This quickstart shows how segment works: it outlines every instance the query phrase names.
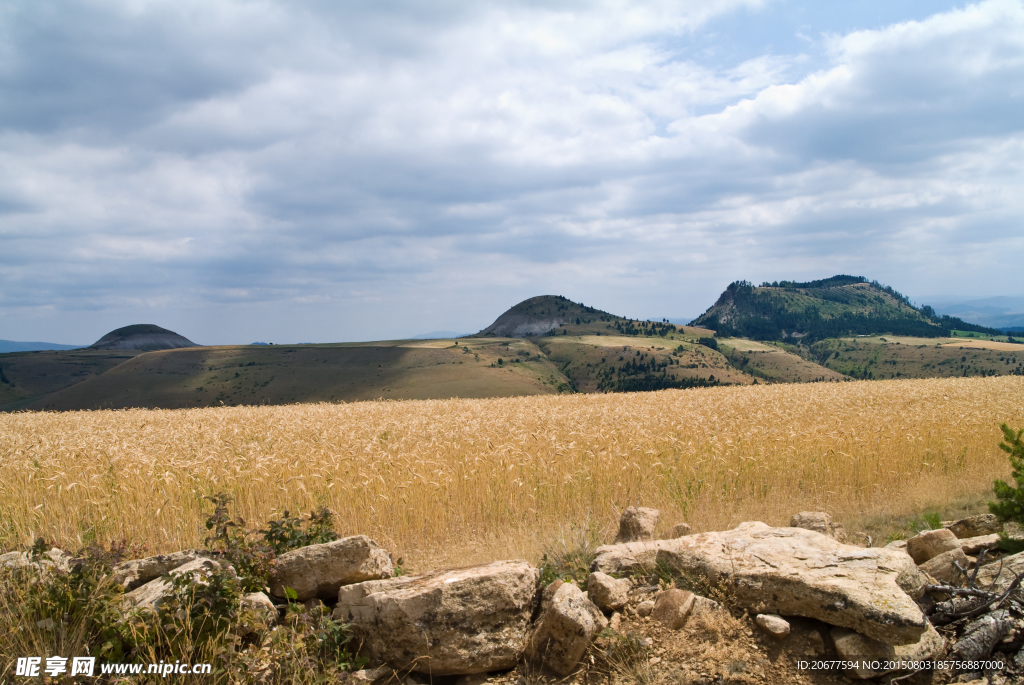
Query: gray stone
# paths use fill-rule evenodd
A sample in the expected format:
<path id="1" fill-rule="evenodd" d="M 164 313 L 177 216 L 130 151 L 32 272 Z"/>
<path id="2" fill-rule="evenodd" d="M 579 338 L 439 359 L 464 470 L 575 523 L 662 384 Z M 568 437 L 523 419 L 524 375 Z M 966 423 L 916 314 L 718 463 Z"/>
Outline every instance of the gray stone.
<path id="1" fill-rule="evenodd" d="M 780 640 L 788 636 L 791 630 L 790 624 L 780 616 L 773 614 L 758 614 L 755 618 L 756 624 L 766 633 L 772 637 Z"/>
<path id="2" fill-rule="evenodd" d="M 845 628 L 833 628 L 831 634 L 838 654 L 842 659 L 856 660 L 867 660 L 883 662 L 887 660 L 920 661 L 935 659 L 945 650 L 945 640 L 929 623 L 917 642 L 910 644 L 893 646 L 870 638 Z M 876 677 L 893 670 L 874 671 L 866 668 L 848 670 L 847 674 L 855 678 L 864 679 Z"/>
<path id="3" fill-rule="evenodd" d="M 202 556 L 195 550 L 186 550 L 164 555 L 158 555 L 148 558 L 125 561 L 114 566 L 114 579 L 124 587 L 126 591 L 131 591 L 155 579 L 167 574 L 171 571 Z"/>
<path id="4" fill-rule="evenodd" d="M 695 595 L 692 607 L 689 614 L 691 618 L 710 613 L 714 613 L 724 611 L 724 609 L 720 603 L 709 598 L 699 595 Z"/>
<path id="5" fill-rule="evenodd" d="M 667 539 L 674 539 L 691 534 L 692 530 L 690 525 L 686 523 L 676 523 L 671 529 Z"/>
<path id="6" fill-rule="evenodd" d="M 534 664 L 561 676 L 566 676 L 575 668 L 595 635 L 606 627 L 608 622 L 598 608 L 574 585 L 564 584 L 556 592 L 548 608 L 540 617 L 526 652 L 527 659 Z"/>
<path id="7" fill-rule="evenodd" d="M 397 676 L 394 670 L 383 665 L 383 667 L 362 669 L 349 674 L 348 679 L 354 685 L 388 685 L 392 683 L 400 684 L 401 680 Z"/>
<path id="8" fill-rule="evenodd" d="M 122 600 L 125 607 L 153 610 L 158 610 L 161 604 L 171 595 L 172 585 L 168 578 L 161 577 L 144 584 L 129 592 L 125 593 Z M 221 564 L 211 559 L 205 558 L 197 558 L 171 570 L 169 576 L 175 576 L 186 574 L 192 574 L 193 578 L 201 582 L 204 575 L 210 573 L 219 571 L 223 568 Z M 234 570 L 228 565 L 227 569 L 234 576 Z"/>
<path id="9" fill-rule="evenodd" d="M 625 606 L 628 601 L 628 594 L 632 584 L 628 579 L 616 579 L 606 574 L 599 572 L 589 574 L 587 589 L 589 598 L 603 611 L 609 612 L 618 610 Z"/>
<path id="10" fill-rule="evenodd" d="M 958 563 L 960 567 L 966 569 L 970 567 L 970 561 L 959 546 L 951 550 L 942 553 L 919 565 L 920 570 L 942 583 L 953 583 L 959 580 L 962 576 L 954 562 Z"/>
<path id="11" fill-rule="evenodd" d="M 0 555 L 0 567 L 13 568 L 22 568 L 34 565 L 41 570 L 55 569 L 66 571 L 70 569 L 71 555 L 57 547 L 53 547 L 47 551 L 39 555 L 36 562 L 31 561 L 31 555 L 27 552 L 13 551 Z"/>
<path id="12" fill-rule="evenodd" d="M 440 570 L 425 575 L 368 581 L 340 587 L 333 618 L 350 623 L 356 644 L 362 643 L 361 652 L 375 663 L 385 663 L 391 667 L 438 675 L 461 675 L 513 668 L 525 651 L 530 633 L 530 622 L 539 599 L 539 570 L 524 561 L 501 561 L 488 564 L 458 569 Z M 566 583 L 562 587 L 576 587 Z"/>
<path id="13" fill-rule="evenodd" d="M 829 514 L 825 512 L 817 512 L 806 511 L 798 513 L 791 517 L 790 523 L 790 527 L 808 529 L 828 536 L 840 542 L 846 542 L 846 534 L 842 524 L 834 522 Z"/>
<path id="14" fill-rule="evenodd" d="M 731 531 L 697 534 L 674 540 L 599 547 L 592 570 L 630 574 L 638 562 L 649 563 L 651 559 L 686 576 L 701 577 L 713 585 L 720 585 L 736 605 L 757 612 L 814 618 L 835 625 L 840 625 L 892 644 L 917 642 L 925 628 L 926 620 L 914 600 L 921 595 L 927 580 L 906 553 L 880 548 L 862 548 L 843 545 L 828 536 L 800 528 L 772 528 L 761 522 L 748 522 Z"/>
<path id="15" fill-rule="evenodd" d="M 239 634 L 246 635 L 268 628 L 276 623 L 279 616 L 279 612 L 267 595 L 262 592 L 244 594 L 240 604 L 243 611 Z"/>
<path id="16" fill-rule="evenodd" d="M 1024 572 L 1024 552 L 1005 557 L 999 560 L 982 566 L 978 574 L 976 581 L 979 587 L 990 588 L 994 591 L 1001 592 L 1005 591 L 1016 576 Z"/>
<path id="17" fill-rule="evenodd" d="M 945 525 L 956 537 L 962 539 L 997 534 L 1003 531 L 1004 526 L 994 514 L 978 514 L 980 515 L 971 516 L 949 524 Z"/>
<path id="18" fill-rule="evenodd" d="M 920 565 L 933 558 L 951 550 L 959 549 L 959 542 L 955 535 L 948 529 L 940 528 L 941 529 L 924 531 L 907 541 L 907 552 L 916 564 Z"/>
<path id="19" fill-rule="evenodd" d="M 619 532 L 615 540 L 615 544 L 630 542 L 654 540 L 659 514 L 658 510 L 650 508 L 629 506 L 623 513 L 620 518 Z"/>
<path id="20" fill-rule="evenodd" d="M 968 555 L 976 555 L 986 549 L 992 550 L 998 548 L 998 544 L 1000 538 L 999 534 L 989 534 L 959 540 L 960 548 Z"/>
<path id="21" fill-rule="evenodd" d="M 297 596 L 293 598 L 300 602 L 314 598 L 331 601 L 336 597 L 341 586 L 365 581 L 391 577 L 393 570 L 388 553 L 364 534 L 327 543 L 307 546 L 286 553 L 276 558 L 270 584 L 271 594 L 278 597 L 286 597 L 286 588 L 294 590 Z"/>
<path id="22" fill-rule="evenodd" d="M 641 617 L 645 617 L 650 616 L 655 606 L 655 601 L 652 599 L 648 599 L 637 604 L 636 609 L 636 614 Z"/>
<path id="23" fill-rule="evenodd" d="M 675 630 L 682 628 L 690 614 L 694 603 L 695 595 L 691 592 L 685 590 L 673 588 L 658 592 L 654 599 L 654 606 L 650 616 L 670 629 Z"/>

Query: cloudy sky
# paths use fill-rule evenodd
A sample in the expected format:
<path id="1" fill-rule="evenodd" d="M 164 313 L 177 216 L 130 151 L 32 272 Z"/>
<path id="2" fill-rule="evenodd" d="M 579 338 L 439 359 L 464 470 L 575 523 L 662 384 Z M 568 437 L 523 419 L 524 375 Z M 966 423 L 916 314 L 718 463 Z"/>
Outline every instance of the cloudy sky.
<path id="1" fill-rule="evenodd" d="M 1024 2 L 1001 0 L 973 4 L 880 0 L 840 3 L 747 0 L 451 2 L 288 0 L 72 0 L 56 3 L 10 0 L 0 5 L 0 338 L 88 344 L 116 326 L 156 322 L 203 344 L 387 339 L 436 330 L 477 331 L 507 307 L 534 294 L 560 294 L 628 317 L 695 317 L 733 280 L 812 279 L 848 272 L 888 283 L 920 303 L 1024 293 Z"/>

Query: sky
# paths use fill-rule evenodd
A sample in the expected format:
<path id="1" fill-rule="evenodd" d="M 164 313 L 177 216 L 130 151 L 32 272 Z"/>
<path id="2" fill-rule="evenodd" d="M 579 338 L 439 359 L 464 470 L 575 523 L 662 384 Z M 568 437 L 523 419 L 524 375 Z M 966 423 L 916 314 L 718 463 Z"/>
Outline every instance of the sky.
<path id="1" fill-rule="evenodd" d="M 633 318 L 687 318 L 703 313 L 731 281 L 809 280 L 845 273 L 879 280 L 921 304 L 1024 294 L 1024 3 L 1000 0 L 971 4 L 925 1 L 834 3 L 755 0 L 429 2 L 294 0 L 70 0 L 58 4 L 11 0 L 0 5 L 0 338 L 87 345 L 116 327 L 137 323 L 161 324 L 201 344 L 320 342 L 400 338 L 438 329 L 474 333 L 523 298 L 550 293 Z"/>

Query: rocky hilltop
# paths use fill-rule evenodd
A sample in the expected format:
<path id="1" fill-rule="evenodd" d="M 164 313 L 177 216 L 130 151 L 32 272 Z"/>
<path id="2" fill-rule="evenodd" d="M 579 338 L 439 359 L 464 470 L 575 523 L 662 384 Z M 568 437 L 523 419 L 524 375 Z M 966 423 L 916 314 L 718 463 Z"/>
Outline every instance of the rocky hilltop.
<path id="1" fill-rule="evenodd" d="M 152 324 L 136 324 L 117 329 L 105 335 L 92 345 L 88 349 L 101 350 L 161 350 L 194 347 L 198 347 L 197 344 L 174 332 Z"/>
<path id="2" fill-rule="evenodd" d="M 567 324 L 581 326 L 598 321 L 618 321 L 622 318 L 597 309 L 573 302 L 562 296 L 545 295 L 531 298 L 518 303 L 499 316 L 494 323 L 481 331 L 473 337 L 506 337 L 519 338 L 531 336 L 543 336 Z"/>
<path id="3" fill-rule="evenodd" d="M 1000 331 L 970 324 L 953 317 L 937 315 L 930 306 L 915 307 L 908 298 L 891 288 L 859 276 L 838 275 L 830 278 L 806 282 L 778 281 L 757 286 L 745 281 L 731 283 L 713 306 L 690 324 L 713 329 L 721 336 L 808 343 L 823 339 L 862 335 L 900 335 L 932 338 L 949 336 L 952 329 L 999 335 Z"/>

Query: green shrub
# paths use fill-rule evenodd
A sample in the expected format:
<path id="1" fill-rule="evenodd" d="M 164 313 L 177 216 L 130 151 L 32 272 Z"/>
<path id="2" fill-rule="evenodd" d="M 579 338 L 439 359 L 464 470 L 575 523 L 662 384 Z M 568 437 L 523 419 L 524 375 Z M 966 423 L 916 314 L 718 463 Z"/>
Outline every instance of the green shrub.
<path id="1" fill-rule="evenodd" d="M 212 551 L 224 556 L 236 570 L 243 589 L 247 592 L 265 591 L 268 584 L 275 552 L 272 546 L 264 541 L 255 539 L 245 526 L 245 521 L 239 517 L 231 517 L 228 507 L 233 498 L 223 492 L 213 496 L 204 498 L 214 503 L 215 511 L 206 521 L 206 528 L 214 533 L 205 539 L 205 543 Z"/>
<path id="2" fill-rule="evenodd" d="M 1018 487 L 1014 487 L 999 478 L 994 483 L 993 488 L 998 501 L 989 503 L 990 512 L 994 514 L 1004 521 L 1013 521 L 1019 523 L 1024 523 L 1024 442 L 1021 437 L 1024 433 L 1024 429 L 1015 431 L 1010 428 L 1005 423 L 1000 426 L 1003 433 L 1004 441 L 1000 441 L 999 448 L 1009 454 L 1009 459 L 1012 469 L 1012 476 Z"/>
<path id="3" fill-rule="evenodd" d="M 339 682 L 347 671 L 358 670 L 367 662 L 356 654 L 348 624 L 333 619 L 328 609 L 289 603 L 283 626 L 256 610 L 242 607 L 242 598 L 247 592 L 264 590 L 276 552 L 336 539 L 329 509 L 320 509 L 303 518 L 286 514 L 262 531 L 248 530 L 243 520 L 230 514 L 231 497 L 223 493 L 206 498 L 215 506 L 205 525 L 211 533 L 205 544 L 237 570 L 207 570 L 164 577 L 171 589 L 156 611 L 145 608 L 125 609 L 124 590 L 113 574 L 114 565 L 127 558 L 141 558 L 143 549 L 122 543 L 106 549 L 94 546 L 81 550 L 65 568 L 46 556 L 51 546 L 41 539 L 27 552 L 27 564 L 17 568 L 0 568 L 0 682 L 11 680 L 17 657 L 29 655 L 96 656 L 100 662 L 143 663 L 212 663 L 212 683 L 245 683 L 311 685 Z"/>
<path id="4" fill-rule="evenodd" d="M 287 509 L 282 518 L 268 522 L 268 529 L 259 532 L 277 555 L 291 550 L 314 544 L 321 544 L 337 540 L 337 535 L 333 529 L 332 521 L 334 514 L 327 507 L 323 507 L 310 513 L 305 520 L 298 516 L 291 516 Z"/>

